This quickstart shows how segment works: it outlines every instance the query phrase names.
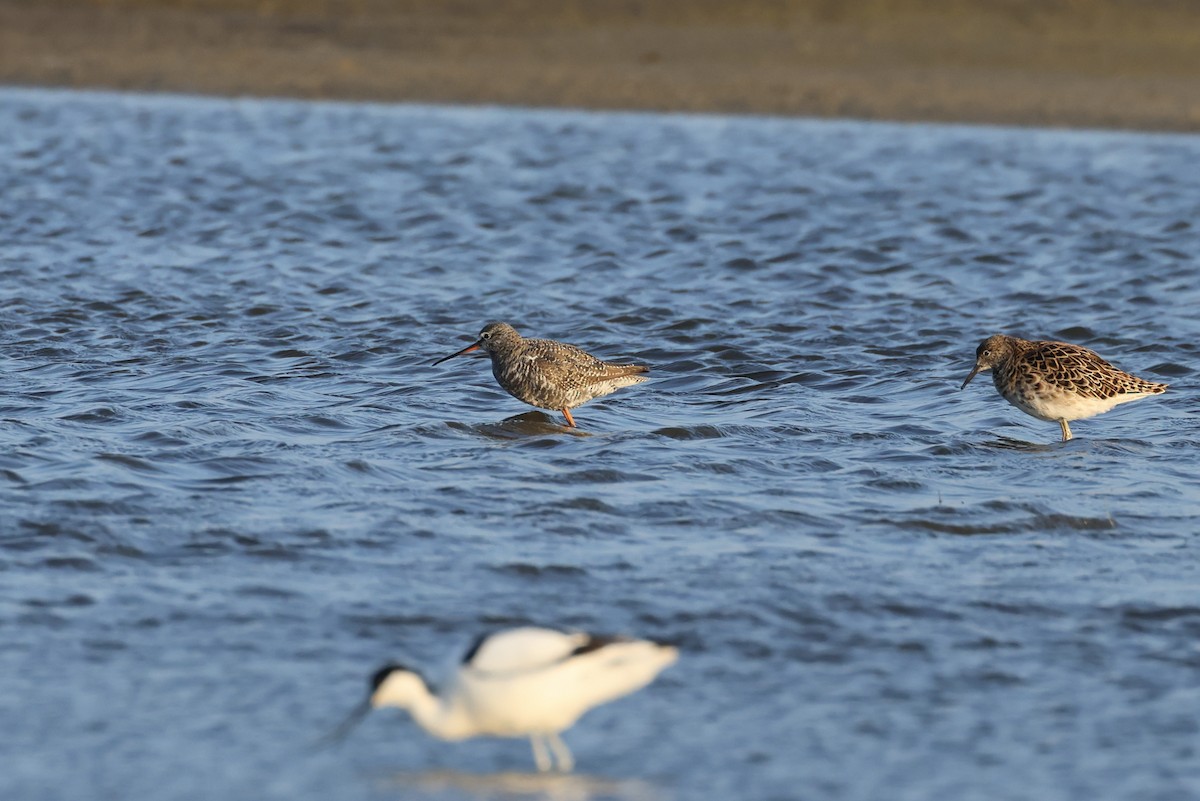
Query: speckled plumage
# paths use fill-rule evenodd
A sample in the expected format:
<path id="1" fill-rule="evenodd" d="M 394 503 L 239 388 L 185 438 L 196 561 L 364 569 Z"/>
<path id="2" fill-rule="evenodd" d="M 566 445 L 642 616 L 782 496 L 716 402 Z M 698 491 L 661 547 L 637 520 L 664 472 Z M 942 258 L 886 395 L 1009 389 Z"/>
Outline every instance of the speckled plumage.
<path id="1" fill-rule="evenodd" d="M 996 333 L 978 345 L 976 365 L 960 388 L 964 388 L 979 372 L 991 369 L 996 390 L 1011 404 L 1037 419 L 1059 422 L 1064 442 L 1072 438 L 1068 421 L 1086 418 L 1108 411 L 1117 405 L 1164 392 L 1169 385 L 1143 380 L 1118 369 L 1087 348 L 1067 343 L 1050 341 L 1031 341 Z"/>
<path id="2" fill-rule="evenodd" d="M 486 325 L 473 345 L 439 360 L 435 364 L 476 349 L 483 349 L 491 359 L 493 374 L 501 387 L 514 397 L 536 407 L 562 411 L 569 425 L 575 425 L 569 410 L 597 397 L 604 396 L 618 389 L 645 381 L 648 368 L 641 365 L 607 363 L 572 345 L 552 340 L 523 338 L 512 326 L 502 322 L 493 322 Z"/>

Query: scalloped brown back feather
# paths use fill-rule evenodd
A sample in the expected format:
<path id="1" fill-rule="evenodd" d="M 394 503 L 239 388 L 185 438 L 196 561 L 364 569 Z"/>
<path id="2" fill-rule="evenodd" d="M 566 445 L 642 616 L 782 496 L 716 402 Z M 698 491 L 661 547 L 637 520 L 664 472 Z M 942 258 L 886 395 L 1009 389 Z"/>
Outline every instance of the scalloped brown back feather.
<path id="1" fill-rule="evenodd" d="M 1138 395 L 1159 394 L 1166 391 L 1169 385 L 1145 380 L 1120 370 L 1089 349 L 1073 344 L 1054 341 L 1031 341 L 1011 338 L 1016 346 L 1011 356 L 994 367 L 994 380 L 997 387 L 1008 386 L 1025 376 L 1031 376 L 1052 386 L 1087 398 L 1106 399 L 1121 395 Z"/>

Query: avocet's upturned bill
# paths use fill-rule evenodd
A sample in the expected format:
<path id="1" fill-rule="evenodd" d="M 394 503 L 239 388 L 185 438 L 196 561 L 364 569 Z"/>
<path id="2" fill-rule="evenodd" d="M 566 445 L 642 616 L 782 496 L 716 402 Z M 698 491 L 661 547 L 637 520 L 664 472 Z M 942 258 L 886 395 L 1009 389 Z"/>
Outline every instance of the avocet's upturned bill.
<path id="1" fill-rule="evenodd" d="M 405 709 L 427 733 L 444 740 L 459 740 L 477 736 L 529 737 L 538 770 L 570 772 L 575 761 L 559 735 L 590 709 L 641 689 L 678 658 L 676 647 L 645 640 L 525 627 L 484 635 L 470 648 L 445 688 L 437 693 L 417 670 L 390 663 L 373 674 L 369 696 L 331 736 L 342 737 L 373 708 L 393 706 Z"/>

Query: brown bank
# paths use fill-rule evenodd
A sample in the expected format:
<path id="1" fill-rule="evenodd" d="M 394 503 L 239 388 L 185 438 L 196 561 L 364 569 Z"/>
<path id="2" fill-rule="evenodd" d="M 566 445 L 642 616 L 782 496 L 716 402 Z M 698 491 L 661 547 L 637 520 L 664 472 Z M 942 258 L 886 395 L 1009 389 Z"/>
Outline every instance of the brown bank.
<path id="1" fill-rule="evenodd" d="M 642 0 L 0 0 L 0 83 L 222 94 L 779 114 L 1200 131 L 1200 2 L 1182 0 Z"/>

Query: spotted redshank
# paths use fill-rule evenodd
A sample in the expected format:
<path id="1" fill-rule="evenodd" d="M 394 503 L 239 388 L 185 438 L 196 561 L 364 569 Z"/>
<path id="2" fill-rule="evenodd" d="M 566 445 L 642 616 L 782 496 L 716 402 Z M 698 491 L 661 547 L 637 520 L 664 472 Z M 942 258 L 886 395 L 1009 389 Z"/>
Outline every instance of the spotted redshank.
<path id="1" fill-rule="evenodd" d="M 1088 349 L 1077 345 L 1052 341 L 1030 341 L 997 333 L 978 345 L 976 365 L 959 389 L 964 388 L 979 372 L 992 369 L 994 385 L 1001 396 L 1022 411 L 1038 419 L 1059 422 L 1064 443 L 1073 438 L 1067 421 L 1086 418 L 1109 411 L 1117 405 L 1165 392 L 1167 384 L 1146 381 L 1119 370 Z"/>
<path id="2" fill-rule="evenodd" d="M 502 388 L 517 399 L 536 407 L 562 411 L 570 428 L 576 425 L 569 410 L 595 398 L 609 394 L 618 389 L 645 381 L 649 368 L 641 365 L 607 363 L 572 345 L 552 340 L 523 338 L 511 325 L 501 322 L 490 322 L 482 330 L 476 343 L 436 361 L 434 365 L 481 348 L 490 356 L 494 376 Z"/>

